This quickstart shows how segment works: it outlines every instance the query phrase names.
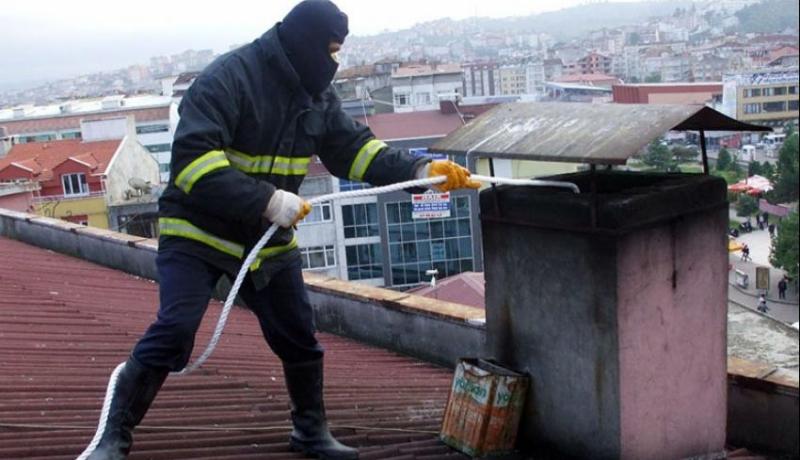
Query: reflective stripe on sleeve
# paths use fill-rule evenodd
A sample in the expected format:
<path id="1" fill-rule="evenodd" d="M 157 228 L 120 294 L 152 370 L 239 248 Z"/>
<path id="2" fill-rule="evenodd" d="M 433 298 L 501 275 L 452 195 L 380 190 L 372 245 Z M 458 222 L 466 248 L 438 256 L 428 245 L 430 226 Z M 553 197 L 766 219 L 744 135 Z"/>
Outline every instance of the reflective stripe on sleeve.
<path id="1" fill-rule="evenodd" d="M 183 191 L 188 194 L 196 183 L 205 175 L 215 170 L 230 166 L 230 164 L 224 153 L 220 150 L 213 150 L 197 158 L 184 168 L 178 175 L 175 180 L 175 185 Z"/>
<path id="2" fill-rule="evenodd" d="M 378 139 L 372 139 L 363 145 L 355 157 L 352 164 L 348 175 L 350 180 L 355 181 L 363 181 L 363 178 L 369 166 L 379 151 L 388 145 Z"/>

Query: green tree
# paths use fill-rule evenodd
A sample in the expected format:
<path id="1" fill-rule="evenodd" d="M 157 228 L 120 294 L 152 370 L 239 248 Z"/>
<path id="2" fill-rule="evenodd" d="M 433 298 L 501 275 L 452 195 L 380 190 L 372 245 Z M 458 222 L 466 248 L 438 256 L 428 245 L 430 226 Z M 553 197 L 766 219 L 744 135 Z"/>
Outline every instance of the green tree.
<path id="1" fill-rule="evenodd" d="M 732 158 L 729 152 L 726 148 L 722 148 L 719 152 L 716 164 L 716 170 L 721 171 L 730 170 L 732 161 Z"/>
<path id="2" fill-rule="evenodd" d="M 799 234 L 798 221 L 798 212 L 795 211 L 778 223 L 778 233 L 772 244 L 770 259 L 771 264 L 786 271 L 790 277 L 797 279 L 798 274 L 798 254 L 800 251 L 798 243 Z"/>
<path id="3" fill-rule="evenodd" d="M 661 74 L 655 73 L 646 76 L 645 79 L 644 83 L 660 83 L 662 80 Z"/>
<path id="4" fill-rule="evenodd" d="M 775 203 L 792 202 L 798 200 L 798 189 L 800 186 L 800 144 L 798 140 L 798 133 L 792 133 L 785 141 L 780 149 L 776 169 L 774 189 L 768 197 L 771 202 Z"/>
<path id="5" fill-rule="evenodd" d="M 737 216 L 744 217 L 751 216 L 757 212 L 759 208 L 758 206 L 758 202 L 756 198 L 746 194 L 741 194 L 736 203 Z"/>
<path id="6" fill-rule="evenodd" d="M 753 160 L 755 161 L 750 161 L 748 165 L 748 173 L 747 171 L 748 176 L 761 175 L 763 175 L 762 167 L 760 162 Z"/>
<path id="7" fill-rule="evenodd" d="M 742 174 L 743 170 L 741 165 L 735 157 L 733 157 L 731 162 L 729 166 L 729 170 L 733 172 L 738 176 Z"/>
<path id="8" fill-rule="evenodd" d="M 682 163 L 691 162 L 696 161 L 699 154 L 698 148 L 687 146 L 676 146 L 672 148 L 672 153 L 676 160 Z"/>
<path id="9" fill-rule="evenodd" d="M 772 164 L 766 161 L 764 161 L 761 166 L 761 175 L 766 178 L 772 180 L 773 176 L 776 173 Z"/>
<path id="10" fill-rule="evenodd" d="M 662 144 L 661 139 L 657 139 L 650 143 L 643 158 L 643 162 L 657 171 L 669 172 L 670 171 L 677 171 L 677 163 L 668 147 Z"/>
<path id="11" fill-rule="evenodd" d="M 796 0 L 765 0 L 765 1 L 754 3 L 739 10 L 735 15 L 740 22 L 736 29 L 741 33 L 776 33 L 788 28 L 797 28 L 799 18 L 798 9 Z"/>

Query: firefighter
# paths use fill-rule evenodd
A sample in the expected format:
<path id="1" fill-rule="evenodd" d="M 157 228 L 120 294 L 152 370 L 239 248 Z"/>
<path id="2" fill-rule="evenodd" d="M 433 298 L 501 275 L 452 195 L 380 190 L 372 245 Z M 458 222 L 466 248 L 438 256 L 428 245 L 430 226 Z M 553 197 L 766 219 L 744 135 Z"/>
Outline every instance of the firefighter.
<path id="1" fill-rule="evenodd" d="M 292 228 L 312 207 L 296 194 L 314 154 L 338 177 L 382 185 L 418 178 L 445 175 L 448 181 L 434 188 L 442 191 L 478 187 L 465 169 L 449 161 L 432 161 L 394 149 L 374 137 L 370 130 L 345 114 L 331 84 L 338 67 L 336 56 L 348 33 L 348 17 L 328 0 L 307 0 L 296 5 L 282 21 L 251 43 L 219 57 L 201 73 L 185 95 L 179 109 L 181 118 L 173 141 L 170 181 L 159 202 L 160 239 L 157 260 L 160 287 L 158 316 L 139 340 L 118 376 L 106 424 L 96 447 L 88 454 L 90 459 L 125 459 L 132 446 L 132 429 L 140 422 L 170 371 L 179 371 L 187 365 L 198 328 L 218 279 L 224 275 L 234 278 L 244 258 L 269 226 L 276 222 L 281 227 L 250 268 L 239 294 L 258 319 L 267 343 L 282 362 L 291 404 L 290 448 L 325 459 L 357 459 L 359 452 L 336 441 L 328 430 L 323 403 L 323 349 L 315 338 L 312 311 L 303 281 L 300 255 Z"/>

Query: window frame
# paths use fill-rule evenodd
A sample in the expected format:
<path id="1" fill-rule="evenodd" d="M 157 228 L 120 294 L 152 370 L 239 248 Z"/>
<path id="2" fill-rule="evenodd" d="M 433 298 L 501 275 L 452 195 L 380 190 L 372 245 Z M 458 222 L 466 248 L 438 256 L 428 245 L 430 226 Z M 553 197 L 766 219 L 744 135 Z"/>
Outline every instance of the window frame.
<path id="1" fill-rule="evenodd" d="M 69 173 L 61 175 L 61 181 L 63 193 L 65 197 L 89 196 L 90 190 L 85 173 Z M 80 190 L 77 192 L 73 192 L 73 187 L 76 187 Z M 74 178 L 77 182 L 72 182 Z M 69 184 L 69 191 L 68 189 Z"/>

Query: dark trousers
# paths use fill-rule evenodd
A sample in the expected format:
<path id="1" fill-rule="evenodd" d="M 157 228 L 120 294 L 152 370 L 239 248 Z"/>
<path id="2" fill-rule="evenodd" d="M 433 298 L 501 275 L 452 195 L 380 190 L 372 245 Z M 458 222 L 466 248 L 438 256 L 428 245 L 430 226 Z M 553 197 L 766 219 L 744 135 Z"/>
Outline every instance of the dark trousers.
<path id="1" fill-rule="evenodd" d="M 136 345 L 132 353 L 133 357 L 145 366 L 153 368 L 167 368 L 172 371 L 181 370 L 187 365 L 194 345 L 195 335 L 210 300 L 212 292 L 223 271 L 194 256 L 172 250 L 159 251 L 157 259 L 160 289 L 160 306 L 157 318 Z M 298 363 L 322 359 L 323 351 L 314 334 L 313 314 L 302 277 L 301 262 L 299 256 L 288 262 L 279 262 L 285 266 L 278 269 L 271 278 L 267 287 L 257 291 L 248 275 L 239 292 L 240 297 L 255 314 L 259 322 L 266 341 L 277 356 L 286 363 Z"/>

